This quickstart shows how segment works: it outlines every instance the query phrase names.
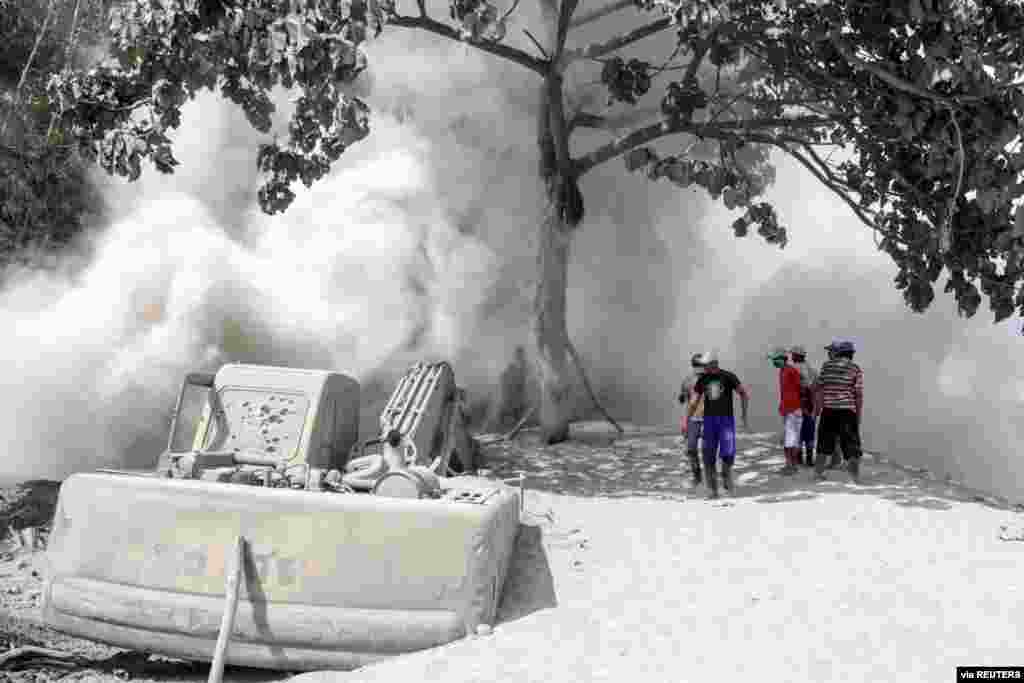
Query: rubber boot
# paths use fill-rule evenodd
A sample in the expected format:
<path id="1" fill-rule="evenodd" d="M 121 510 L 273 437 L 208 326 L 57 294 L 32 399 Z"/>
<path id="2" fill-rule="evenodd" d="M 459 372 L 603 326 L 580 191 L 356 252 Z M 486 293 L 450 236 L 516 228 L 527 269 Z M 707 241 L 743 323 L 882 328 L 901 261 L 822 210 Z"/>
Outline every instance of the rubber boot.
<path id="1" fill-rule="evenodd" d="M 687 453 L 688 456 L 692 478 L 692 485 L 694 488 L 700 485 L 702 481 L 701 460 L 697 451 Z"/>
<path id="2" fill-rule="evenodd" d="M 853 482 L 856 484 L 860 484 L 860 473 L 859 469 L 860 461 L 860 457 L 853 457 L 848 459 L 847 464 L 847 468 Z"/>
<path id="3" fill-rule="evenodd" d="M 820 481 L 825 479 L 825 473 L 827 456 L 818 452 L 815 461 L 815 479 Z"/>
<path id="4" fill-rule="evenodd" d="M 725 490 L 726 494 L 731 496 L 733 492 L 733 483 L 731 473 L 732 463 L 727 461 L 723 461 L 722 466 L 722 479 L 723 489 Z"/>
<path id="5" fill-rule="evenodd" d="M 805 466 L 810 468 L 814 467 L 815 461 L 814 453 L 813 448 L 806 449 L 805 462 Z"/>
<path id="6" fill-rule="evenodd" d="M 719 497 L 716 467 L 714 462 L 709 463 L 705 462 L 705 483 L 708 489 L 707 496 L 710 499 L 715 499 Z"/>

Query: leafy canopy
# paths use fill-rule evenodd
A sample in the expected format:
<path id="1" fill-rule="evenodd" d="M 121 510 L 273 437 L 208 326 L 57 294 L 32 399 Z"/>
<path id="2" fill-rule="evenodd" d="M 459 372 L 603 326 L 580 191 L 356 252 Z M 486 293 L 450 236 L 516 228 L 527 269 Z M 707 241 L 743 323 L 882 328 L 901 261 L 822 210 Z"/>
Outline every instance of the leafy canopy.
<path id="1" fill-rule="evenodd" d="M 368 107 L 342 89 L 367 66 L 360 45 L 388 26 L 424 30 L 472 45 L 534 71 L 561 92 L 562 75 L 573 66 L 598 65 L 609 106 L 598 112 L 552 108 L 551 145 L 564 151 L 573 132 L 584 127 L 622 130 L 616 109 L 639 109 L 645 97 L 657 96 L 656 120 L 628 127 L 619 137 L 559 164 L 560 179 L 572 182 L 596 166 L 622 155 L 629 169 L 685 186 L 698 185 L 743 214 L 732 225 L 738 236 L 754 227 L 769 241 L 784 246 L 788 238 L 771 205 L 758 199 L 773 178 L 767 152 L 775 148 L 797 160 L 869 227 L 899 268 L 896 284 L 913 310 L 924 311 L 934 298 L 933 285 L 944 271 L 961 313 L 973 315 L 986 294 L 997 321 L 1024 309 L 1024 212 L 1020 209 L 1024 163 L 1024 4 L 1017 0 L 729 0 L 617 0 L 585 18 L 572 19 L 578 0 L 562 0 L 555 45 L 544 49 L 529 31 L 530 52 L 506 41 L 513 7 L 504 13 L 487 0 L 453 0 L 449 24 L 433 19 L 419 0 L 413 14 L 402 14 L 391 0 L 128 0 L 112 18 L 112 59 L 92 70 L 53 77 L 47 102 L 59 121 L 55 130 L 110 172 L 136 179 L 146 158 L 165 173 L 176 165 L 167 133 L 180 124 L 180 106 L 203 88 L 216 89 L 241 107 L 256 130 L 269 131 L 273 107 L 268 92 L 279 85 L 299 91 L 287 141 L 261 145 L 258 162 L 267 179 L 258 196 L 266 212 L 284 211 L 293 199 L 296 179 L 308 186 L 325 175 L 347 147 L 369 134 Z M 575 25 L 625 10 L 646 22 L 591 45 L 566 45 Z M 674 48 L 662 64 L 653 65 L 627 53 L 641 41 L 658 34 L 675 34 Z M 674 135 L 684 143 L 677 154 L 662 156 L 651 144 Z"/>
<path id="2" fill-rule="evenodd" d="M 0 269 L 19 261 L 29 262 L 41 253 L 63 247 L 83 228 L 91 214 L 98 214 L 102 209 L 101 197 L 89 179 L 86 166 L 65 147 L 48 143 L 50 117 L 39 95 L 43 92 L 49 75 L 62 69 L 77 57 L 77 46 L 89 46 L 95 38 L 96 14 L 79 8 L 77 14 L 73 3 L 60 3 L 55 0 L 0 0 L 0 75 L 3 97 L 0 103 Z"/>

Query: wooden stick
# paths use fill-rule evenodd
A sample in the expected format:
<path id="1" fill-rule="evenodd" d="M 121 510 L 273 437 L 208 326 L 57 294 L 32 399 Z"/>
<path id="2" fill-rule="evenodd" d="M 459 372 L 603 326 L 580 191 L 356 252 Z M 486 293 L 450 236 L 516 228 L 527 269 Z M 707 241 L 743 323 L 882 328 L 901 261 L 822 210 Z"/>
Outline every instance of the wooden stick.
<path id="1" fill-rule="evenodd" d="M 567 340 L 567 349 L 576 366 L 585 388 L 594 405 L 606 420 L 616 429 L 619 434 L 623 434 L 624 430 L 619 424 L 606 410 L 594 391 L 591 385 L 581 358 L 570 340 Z"/>
<path id="2" fill-rule="evenodd" d="M 239 589 L 243 572 L 245 541 L 244 537 L 240 536 L 236 540 L 232 559 L 233 563 L 227 574 L 225 605 L 220 629 L 208 678 L 208 683 L 221 683 L 225 661 L 227 648 L 234 626 L 237 609 Z"/>
<path id="3" fill-rule="evenodd" d="M 501 440 L 512 440 L 520 432 L 527 422 L 533 415 L 536 409 L 535 405 L 530 407 L 530 408 L 526 413 L 519 421 L 512 430 L 503 436 Z"/>

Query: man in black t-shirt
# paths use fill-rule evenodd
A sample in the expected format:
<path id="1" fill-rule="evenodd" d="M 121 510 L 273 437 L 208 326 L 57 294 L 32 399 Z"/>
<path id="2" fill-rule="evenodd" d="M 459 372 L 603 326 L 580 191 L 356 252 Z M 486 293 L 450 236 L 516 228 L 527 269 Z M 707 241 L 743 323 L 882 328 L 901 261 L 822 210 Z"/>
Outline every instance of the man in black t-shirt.
<path id="1" fill-rule="evenodd" d="M 733 392 L 740 394 L 743 425 L 749 431 L 748 417 L 749 391 L 734 373 L 719 368 L 717 357 L 712 353 L 706 353 L 703 358 L 705 370 L 693 387 L 694 399 L 704 397 L 703 446 L 703 459 L 705 467 L 705 482 L 709 490 L 709 497 L 717 498 L 716 460 L 721 458 L 723 485 L 727 492 L 732 492 L 731 469 L 735 459 L 736 449 L 736 433 L 733 400 Z M 691 408 L 688 416 L 696 409 Z"/>

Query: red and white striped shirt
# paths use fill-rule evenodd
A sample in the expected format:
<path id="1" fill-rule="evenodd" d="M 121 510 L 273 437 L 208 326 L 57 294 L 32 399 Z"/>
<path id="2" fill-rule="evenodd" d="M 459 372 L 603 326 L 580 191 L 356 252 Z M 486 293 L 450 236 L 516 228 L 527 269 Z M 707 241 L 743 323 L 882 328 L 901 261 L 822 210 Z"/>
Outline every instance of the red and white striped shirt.
<path id="1" fill-rule="evenodd" d="M 850 359 L 844 358 L 838 358 L 825 362 L 820 371 L 815 387 L 823 392 L 823 408 L 856 410 L 859 397 L 863 397 L 863 373 L 860 367 Z"/>

